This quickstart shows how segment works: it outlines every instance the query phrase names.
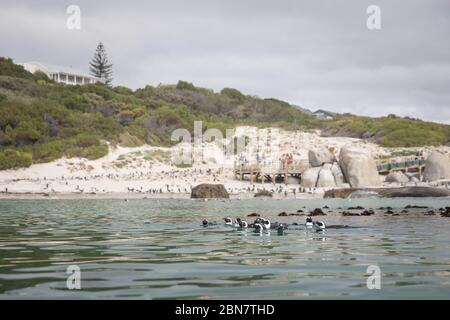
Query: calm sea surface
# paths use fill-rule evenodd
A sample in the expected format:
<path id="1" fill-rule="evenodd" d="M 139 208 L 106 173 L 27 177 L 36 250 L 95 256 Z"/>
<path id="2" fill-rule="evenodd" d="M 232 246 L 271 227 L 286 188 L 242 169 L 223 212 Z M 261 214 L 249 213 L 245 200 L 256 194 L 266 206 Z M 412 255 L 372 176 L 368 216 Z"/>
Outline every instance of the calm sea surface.
<path id="1" fill-rule="evenodd" d="M 173 298 L 214 299 L 347 299 L 376 299 L 389 298 L 450 299 L 450 218 L 423 215 L 428 209 L 411 210 L 398 216 L 385 216 L 381 210 L 371 217 L 342 217 L 338 208 L 361 205 L 366 208 L 391 207 L 398 213 L 408 204 L 425 205 L 436 209 L 450 205 L 450 198 L 433 199 L 273 200 L 217 200 L 205 202 L 186 200 L 86 200 L 0 200 L 0 299 L 80 298 L 85 299 L 169 299 Z M 327 224 L 346 224 L 360 228 L 326 230 L 323 234 L 301 230 L 288 230 L 283 236 L 273 232 L 260 235 L 223 226 L 205 228 L 200 225 L 203 218 L 219 221 L 226 215 L 243 217 L 255 211 L 274 221 L 305 223 L 305 217 L 277 217 L 278 213 L 312 209 L 328 205 L 333 212 L 322 218 Z M 79 265 L 81 272 L 81 290 L 67 290 L 67 267 L 71 265 Z M 381 270 L 381 290 L 369 290 L 366 285 L 368 265 L 377 265 Z"/>

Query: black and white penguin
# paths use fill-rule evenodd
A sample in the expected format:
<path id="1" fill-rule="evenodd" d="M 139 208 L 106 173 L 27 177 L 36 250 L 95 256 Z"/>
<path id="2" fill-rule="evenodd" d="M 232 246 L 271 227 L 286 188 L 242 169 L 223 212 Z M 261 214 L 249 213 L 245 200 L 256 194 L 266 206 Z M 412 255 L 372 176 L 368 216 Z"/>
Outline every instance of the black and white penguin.
<path id="1" fill-rule="evenodd" d="M 255 223 L 254 226 L 255 230 L 253 231 L 260 233 L 262 232 L 264 228 L 262 224 L 258 223 Z"/>
<path id="2" fill-rule="evenodd" d="M 262 225 L 264 230 L 270 230 L 271 228 L 271 223 L 269 219 L 264 219 L 263 217 L 262 221 Z"/>
<path id="3" fill-rule="evenodd" d="M 226 217 L 224 218 L 225 224 L 225 225 L 229 225 L 232 226 L 233 224 L 232 218 L 228 217 Z"/>
<path id="4" fill-rule="evenodd" d="M 205 227 L 210 226 L 214 226 L 218 224 L 214 221 L 214 222 L 207 221 L 205 218 L 202 222 L 202 225 Z"/>
<path id="5" fill-rule="evenodd" d="M 279 235 L 281 235 L 285 232 L 284 231 L 288 229 L 289 227 L 290 226 L 286 223 L 280 223 L 276 222 L 271 225 L 272 229 L 278 230 L 277 231 Z"/>
<path id="6" fill-rule="evenodd" d="M 238 224 L 239 227 L 242 228 L 248 228 L 248 223 L 244 220 L 240 219 L 242 218 L 237 218 L 236 220 Z"/>
<path id="7" fill-rule="evenodd" d="M 306 224 L 305 224 L 307 228 L 312 228 L 314 223 L 313 222 L 312 218 L 311 217 L 307 217 L 306 220 Z"/>
<path id="8" fill-rule="evenodd" d="M 322 221 L 315 221 L 314 224 L 314 228 L 315 226 L 316 230 L 325 230 L 326 226 L 324 222 Z"/>

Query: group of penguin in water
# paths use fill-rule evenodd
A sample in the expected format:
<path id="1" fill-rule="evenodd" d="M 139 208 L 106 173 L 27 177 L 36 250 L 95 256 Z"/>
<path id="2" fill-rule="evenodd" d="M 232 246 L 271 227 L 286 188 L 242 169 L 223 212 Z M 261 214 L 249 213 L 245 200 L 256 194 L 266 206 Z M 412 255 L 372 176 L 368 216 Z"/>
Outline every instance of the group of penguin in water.
<path id="1" fill-rule="evenodd" d="M 238 228 L 242 230 L 253 229 L 254 232 L 259 233 L 263 232 L 265 230 L 275 230 L 279 233 L 283 233 L 285 229 L 292 228 L 295 226 L 303 226 L 309 229 L 316 231 L 324 231 L 327 227 L 323 221 L 313 221 L 312 217 L 307 217 L 305 225 L 299 224 L 295 222 L 290 225 L 286 223 L 282 223 L 276 222 L 272 223 L 269 219 L 259 217 L 255 219 L 254 223 L 249 223 L 241 218 L 237 218 L 233 221 L 234 220 L 230 217 L 223 218 L 225 225 Z M 204 219 L 201 224 L 205 227 L 217 225 L 217 222 L 211 222 Z M 334 225 L 327 228 L 344 228 L 349 227 L 350 226 L 344 225 Z"/>

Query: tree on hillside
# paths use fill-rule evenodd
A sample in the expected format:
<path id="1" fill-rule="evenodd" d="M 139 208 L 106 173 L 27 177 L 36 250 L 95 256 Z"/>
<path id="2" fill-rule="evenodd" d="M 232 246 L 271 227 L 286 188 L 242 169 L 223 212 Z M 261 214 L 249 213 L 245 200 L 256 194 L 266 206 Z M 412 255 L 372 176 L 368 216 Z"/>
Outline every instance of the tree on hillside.
<path id="1" fill-rule="evenodd" d="M 110 85 L 112 81 L 112 64 L 109 63 L 106 51 L 101 41 L 97 47 L 93 58 L 90 64 L 90 68 L 89 68 L 91 75 L 103 79 L 107 85 Z"/>

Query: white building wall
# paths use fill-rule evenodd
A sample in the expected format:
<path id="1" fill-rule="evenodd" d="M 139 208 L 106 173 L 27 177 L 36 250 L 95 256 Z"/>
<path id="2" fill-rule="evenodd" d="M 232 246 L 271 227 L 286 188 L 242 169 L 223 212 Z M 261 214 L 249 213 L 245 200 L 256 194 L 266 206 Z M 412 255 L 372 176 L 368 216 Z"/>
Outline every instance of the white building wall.
<path id="1" fill-rule="evenodd" d="M 48 76 L 50 76 L 47 70 L 42 66 L 38 64 L 30 63 L 23 63 L 22 65 L 26 71 L 27 70 L 29 72 L 34 74 L 35 73 L 38 71 L 40 71 L 44 73 Z"/>
<path id="2" fill-rule="evenodd" d="M 88 76 L 85 74 L 70 73 L 66 71 L 62 72 L 53 71 L 50 73 L 44 66 L 39 63 L 32 62 L 28 63 L 22 63 L 23 68 L 33 74 L 38 71 L 45 73 L 49 78 L 54 80 L 55 82 L 62 83 L 70 85 L 77 85 L 75 84 L 81 85 L 91 83 L 101 82 L 103 83 L 105 82 L 92 76 Z M 63 76 L 60 75 L 65 75 L 65 79 Z M 78 78 L 78 83 L 77 81 Z"/>

